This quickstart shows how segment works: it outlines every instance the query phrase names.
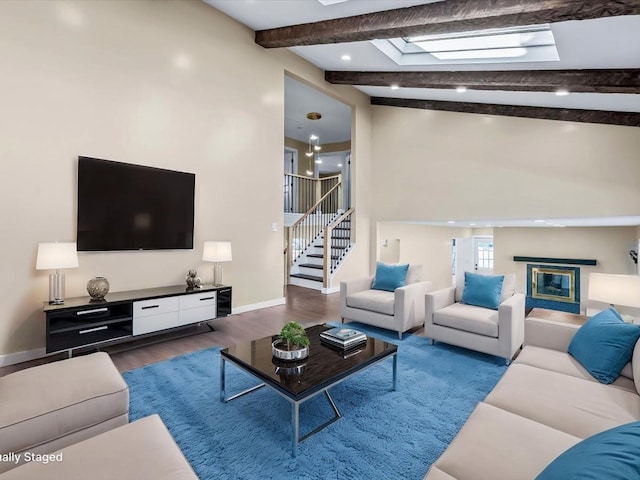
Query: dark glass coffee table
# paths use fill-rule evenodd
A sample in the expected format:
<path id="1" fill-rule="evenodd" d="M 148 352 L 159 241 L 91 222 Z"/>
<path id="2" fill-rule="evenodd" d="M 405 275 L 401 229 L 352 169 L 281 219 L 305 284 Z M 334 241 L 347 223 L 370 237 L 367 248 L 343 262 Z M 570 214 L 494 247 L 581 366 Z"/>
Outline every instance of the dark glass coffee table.
<path id="1" fill-rule="evenodd" d="M 324 324 L 306 329 L 310 342 L 310 355 L 300 362 L 284 362 L 273 358 L 271 349 L 272 343 L 277 337 L 267 337 L 221 349 L 220 362 L 220 402 L 228 402 L 264 386 L 268 386 L 292 404 L 292 452 L 296 456 L 298 443 L 305 440 L 342 417 L 329 392 L 330 388 L 375 364 L 391 357 L 393 362 L 392 389 L 396 391 L 397 381 L 397 346 L 380 339 L 368 337 L 366 344 L 345 353 L 320 343 L 320 332 L 333 328 Z M 299 431 L 299 408 L 301 403 L 322 393 L 324 393 L 334 412 L 334 417 L 300 438 Z M 258 379 L 261 383 L 249 389 L 228 397 L 226 395 L 225 368 L 227 361 Z"/>

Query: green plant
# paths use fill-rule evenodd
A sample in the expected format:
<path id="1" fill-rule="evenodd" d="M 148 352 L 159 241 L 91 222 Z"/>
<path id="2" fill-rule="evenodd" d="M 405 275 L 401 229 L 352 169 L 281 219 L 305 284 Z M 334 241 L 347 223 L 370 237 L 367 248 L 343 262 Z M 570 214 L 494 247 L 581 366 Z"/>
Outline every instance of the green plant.
<path id="1" fill-rule="evenodd" d="M 286 342 L 288 350 L 290 350 L 294 347 L 300 347 L 298 348 L 308 347 L 310 343 L 309 339 L 302 325 L 296 322 L 291 321 L 284 325 L 279 335 L 280 339 Z"/>

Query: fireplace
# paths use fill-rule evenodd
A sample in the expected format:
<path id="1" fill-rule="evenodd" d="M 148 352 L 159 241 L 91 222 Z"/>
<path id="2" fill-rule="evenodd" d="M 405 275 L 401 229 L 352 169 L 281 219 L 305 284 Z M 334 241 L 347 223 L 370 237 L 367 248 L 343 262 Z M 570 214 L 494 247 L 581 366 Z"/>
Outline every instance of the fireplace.
<path id="1" fill-rule="evenodd" d="M 539 307 L 576 313 L 580 313 L 580 268 L 574 267 L 543 265 L 527 264 L 527 291 L 526 304 L 527 308 L 534 308 Z"/>

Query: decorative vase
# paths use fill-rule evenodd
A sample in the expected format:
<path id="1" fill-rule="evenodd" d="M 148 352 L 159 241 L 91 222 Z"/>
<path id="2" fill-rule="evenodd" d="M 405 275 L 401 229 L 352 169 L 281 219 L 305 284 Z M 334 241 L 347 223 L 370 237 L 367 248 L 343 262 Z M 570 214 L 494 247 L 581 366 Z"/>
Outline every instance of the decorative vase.
<path id="1" fill-rule="evenodd" d="M 286 342 L 280 339 L 279 339 L 272 342 L 272 353 L 274 357 L 281 360 L 290 361 L 297 361 L 301 360 L 305 358 L 309 355 L 309 347 L 296 348 L 288 351 L 287 347 Z"/>
<path id="2" fill-rule="evenodd" d="M 109 291 L 110 286 L 108 280 L 104 277 L 100 276 L 96 276 L 95 278 L 89 280 L 87 284 L 87 290 L 90 296 L 92 301 L 103 301 L 105 296 Z"/>

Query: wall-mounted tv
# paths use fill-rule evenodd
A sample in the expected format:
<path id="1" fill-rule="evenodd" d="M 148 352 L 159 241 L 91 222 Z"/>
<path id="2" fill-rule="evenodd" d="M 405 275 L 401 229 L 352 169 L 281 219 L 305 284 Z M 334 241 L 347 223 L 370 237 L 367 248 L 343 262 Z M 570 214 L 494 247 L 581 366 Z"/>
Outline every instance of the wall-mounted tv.
<path id="1" fill-rule="evenodd" d="M 79 251 L 103 251 L 193 249 L 195 174 L 80 156 L 78 162 L 77 233 L 77 247 Z"/>

